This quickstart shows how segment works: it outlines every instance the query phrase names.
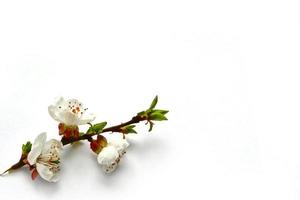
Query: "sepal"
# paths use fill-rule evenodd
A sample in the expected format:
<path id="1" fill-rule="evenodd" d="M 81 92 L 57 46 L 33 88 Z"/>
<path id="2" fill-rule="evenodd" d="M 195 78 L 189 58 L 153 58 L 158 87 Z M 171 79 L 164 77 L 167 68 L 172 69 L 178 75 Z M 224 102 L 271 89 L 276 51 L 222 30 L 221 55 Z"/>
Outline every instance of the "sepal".
<path id="1" fill-rule="evenodd" d="M 105 137 L 101 135 L 98 135 L 96 140 L 93 139 L 90 143 L 90 147 L 94 153 L 95 152 L 97 154 L 99 154 L 104 147 L 106 147 L 108 142 L 107 141 Z"/>

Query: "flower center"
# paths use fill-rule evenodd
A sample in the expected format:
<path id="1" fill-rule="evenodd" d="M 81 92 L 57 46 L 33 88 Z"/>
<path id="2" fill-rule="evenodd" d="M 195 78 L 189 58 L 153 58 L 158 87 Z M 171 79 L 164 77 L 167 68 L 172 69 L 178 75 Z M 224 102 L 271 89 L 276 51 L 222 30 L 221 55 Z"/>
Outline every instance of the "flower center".
<path id="1" fill-rule="evenodd" d="M 48 167 L 50 171 L 54 172 L 54 173 L 59 171 L 60 169 L 59 164 L 60 162 L 59 153 L 57 149 L 58 148 L 57 144 L 52 144 L 50 148 L 48 153 L 44 153 L 39 156 L 37 160 L 37 162 L 43 165 Z"/>
<path id="2" fill-rule="evenodd" d="M 69 100 L 68 103 L 68 110 L 74 114 L 78 115 L 82 115 L 88 108 L 83 108 L 82 103 L 81 104 L 78 100 L 72 99 L 74 100 Z"/>
<path id="3" fill-rule="evenodd" d="M 38 163 L 43 165 L 49 168 L 50 171 L 54 172 L 54 173 L 59 171 L 60 169 L 59 164 L 60 162 L 58 157 L 57 156 L 53 156 L 48 154 L 44 154 L 46 155 L 41 155 L 38 159 L 37 161 Z"/>

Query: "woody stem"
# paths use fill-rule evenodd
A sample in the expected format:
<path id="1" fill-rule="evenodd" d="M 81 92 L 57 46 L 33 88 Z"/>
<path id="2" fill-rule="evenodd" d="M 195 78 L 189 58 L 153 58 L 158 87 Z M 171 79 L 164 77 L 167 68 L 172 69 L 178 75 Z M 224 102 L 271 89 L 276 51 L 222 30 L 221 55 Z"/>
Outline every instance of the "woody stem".
<path id="1" fill-rule="evenodd" d="M 26 165 L 26 162 L 24 160 L 26 159 L 27 155 L 23 154 L 22 155 L 19 161 L 12 166 L 8 169 L 6 170 L 2 173 L 0 175 L 5 175 L 6 173 L 11 171 L 14 170 L 21 168 L 25 165 Z"/>
<path id="2" fill-rule="evenodd" d="M 71 143 L 83 140 L 92 140 L 92 136 L 107 132 L 121 132 L 121 128 L 126 126 L 129 125 L 141 122 L 142 121 L 146 120 L 147 119 L 139 115 L 136 115 L 130 120 L 124 123 L 122 123 L 118 125 L 113 126 L 103 129 L 101 133 L 99 133 L 85 134 L 76 138 L 67 138 L 63 137 L 61 140 L 61 141 L 63 145 L 67 145 Z"/>

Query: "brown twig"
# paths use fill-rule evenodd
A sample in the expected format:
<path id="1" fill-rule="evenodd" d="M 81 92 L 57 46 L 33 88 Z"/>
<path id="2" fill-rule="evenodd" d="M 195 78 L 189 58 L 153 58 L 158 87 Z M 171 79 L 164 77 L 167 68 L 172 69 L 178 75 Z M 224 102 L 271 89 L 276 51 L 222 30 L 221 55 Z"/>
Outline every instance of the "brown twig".
<path id="1" fill-rule="evenodd" d="M 11 171 L 14 170 L 18 169 L 24 166 L 25 164 L 26 166 L 26 162 L 23 161 L 26 159 L 27 155 L 23 154 L 22 155 L 19 161 L 12 166 L 8 169 L 4 171 L 4 172 L 0 174 L 2 176 Z"/>
<path id="2" fill-rule="evenodd" d="M 120 125 L 113 126 L 103 129 L 101 133 L 99 133 L 85 134 L 79 137 L 75 138 L 67 138 L 63 137 L 61 140 L 62 144 L 65 145 L 71 144 L 71 143 L 83 140 L 86 140 L 91 141 L 92 137 L 92 136 L 100 134 L 106 132 L 121 132 L 121 128 L 126 126 L 129 125 L 141 122 L 142 121 L 146 120 L 146 118 L 142 116 L 138 115 L 137 115 L 130 120 L 124 123 L 118 124 Z"/>

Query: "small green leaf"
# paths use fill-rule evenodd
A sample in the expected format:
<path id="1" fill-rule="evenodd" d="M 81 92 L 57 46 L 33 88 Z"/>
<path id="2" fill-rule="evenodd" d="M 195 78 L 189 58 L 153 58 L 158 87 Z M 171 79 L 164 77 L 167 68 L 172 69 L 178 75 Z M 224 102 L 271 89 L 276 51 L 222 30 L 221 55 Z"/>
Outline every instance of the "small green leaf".
<path id="1" fill-rule="evenodd" d="M 81 136 L 85 134 L 84 132 L 79 132 L 79 136 Z"/>
<path id="2" fill-rule="evenodd" d="M 129 129 L 127 133 L 130 134 L 130 133 L 137 134 L 137 132 L 133 129 Z"/>
<path id="3" fill-rule="evenodd" d="M 107 122 L 103 122 L 95 124 L 88 129 L 87 134 L 88 134 L 97 133 L 95 134 L 101 133 L 101 132 L 103 129 L 107 124 Z"/>
<path id="4" fill-rule="evenodd" d="M 103 129 L 107 124 L 107 122 L 100 122 L 102 123 L 98 123 L 93 126 L 95 131 L 98 133 L 99 132 L 103 130 Z"/>
<path id="5" fill-rule="evenodd" d="M 25 153 L 26 154 L 30 152 L 31 150 L 32 145 L 30 141 L 26 142 L 28 143 L 22 145 L 22 153 Z"/>
<path id="6" fill-rule="evenodd" d="M 131 129 L 135 128 L 135 125 L 128 125 L 123 128 L 129 129 Z"/>
<path id="7" fill-rule="evenodd" d="M 121 130 L 122 133 L 125 134 L 136 133 L 134 134 L 138 133 L 134 130 L 135 126 L 136 125 L 127 125 L 129 126 L 122 127 Z"/>
<path id="8" fill-rule="evenodd" d="M 159 121 L 167 120 L 167 118 L 162 114 L 158 112 L 154 112 L 156 113 L 151 113 L 150 116 L 150 120 Z"/>
<path id="9" fill-rule="evenodd" d="M 156 94 L 156 96 L 153 100 L 149 108 L 149 110 L 150 110 L 154 109 L 158 101 L 158 97 Z"/>
<path id="10" fill-rule="evenodd" d="M 141 116 L 142 115 L 143 115 L 147 112 L 144 111 L 140 111 L 142 112 L 136 113 Z"/>
<path id="11" fill-rule="evenodd" d="M 127 131 L 127 133 L 138 133 L 134 130 L 135 126 L 136 125 L 130 125 L 126 127 Z"/>
<path id="12" fill-rule="evenodd" d="M 160 113 L 164 115 L 168 113 L 170 111 L 166 110 L 164 110 L 156 109 L 151 112 L 153 113 Z"/>

